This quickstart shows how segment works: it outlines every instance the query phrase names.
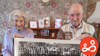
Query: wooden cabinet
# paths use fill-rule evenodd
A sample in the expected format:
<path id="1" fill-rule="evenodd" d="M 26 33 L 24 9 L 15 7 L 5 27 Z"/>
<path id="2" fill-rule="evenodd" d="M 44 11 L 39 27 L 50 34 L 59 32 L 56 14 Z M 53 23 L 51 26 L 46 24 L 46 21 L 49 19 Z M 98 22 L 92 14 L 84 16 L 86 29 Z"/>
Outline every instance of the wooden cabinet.
<path id="1" fill-rule="evenodd" d="M 38 38 L 51 39 L 56 39 L 57 37 L 57 36 L 59 29 L 57 28 L 29 28 L 33 30 L 33 31 L 37 31 L 37 35 L 33 37 Z M 49 30 L 49 36 L 41 36 L 41 30 Z M 55 37 L 52 37 L 52 33 L 54 36 Z"/>
<path id="2" fill-rule="evenodd" d="M 2 51 L 1 53 L 2 45 L 0 43 L 0 56 L 2 56 Z"/>

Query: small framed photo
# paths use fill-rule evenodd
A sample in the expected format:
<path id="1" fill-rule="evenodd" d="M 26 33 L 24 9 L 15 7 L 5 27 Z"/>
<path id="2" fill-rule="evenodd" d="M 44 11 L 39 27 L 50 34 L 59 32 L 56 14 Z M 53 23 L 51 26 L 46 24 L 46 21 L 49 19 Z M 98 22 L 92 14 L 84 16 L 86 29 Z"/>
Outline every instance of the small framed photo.
<path id="1" fill-rule="evenodd" d="M 49 36 L 49 30 L 41 30 L 41 36 Z"/>
<path id="2" fill-rule="evenodd" d="M 55 28 L 60 28 L 61 26 L 61 19 L 55 19 Z"/>
<path id="3" fill-rule="evenodd" d="M 30 28 L 37 28 L 37 21 L 30 21 Z"/>
<path id="4" fill-rule="evenodd" d="M 32 31 L 34 32 L 34 36 L 37 36 L 37 31 Z"/>
<path id="5" fill-rule="evenodd" d="M 50 17 L 43 17 L 44 21 L 44 26 L 46 27 L 50 27 Z"/>
<path id="6" fill-rule="evenodd" d="M 44 19 L 39 19 L 38 24 L 39 22 L 39 28 L 44 28 Z"/>

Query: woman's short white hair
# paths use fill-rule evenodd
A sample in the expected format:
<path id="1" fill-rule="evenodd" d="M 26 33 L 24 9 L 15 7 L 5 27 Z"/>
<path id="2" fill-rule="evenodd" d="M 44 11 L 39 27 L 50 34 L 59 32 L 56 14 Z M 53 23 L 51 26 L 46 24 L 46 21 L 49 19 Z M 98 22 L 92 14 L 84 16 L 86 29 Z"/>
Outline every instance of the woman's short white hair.
<path id="1" fill-rule="evenodd" d="M 29 22 L 28 17 L 23 11 L 19 10 L 15 10 L 11 12 L 9 16 L 9 19 L 10 27 L 13 27 L 14 25 L 13 21 L 15 18 L 14 17 L 16 16 L 21 17 L 22 16 L 24 18 L 25 22 L 25 27 L 28 27 L 28 20 Z"/>

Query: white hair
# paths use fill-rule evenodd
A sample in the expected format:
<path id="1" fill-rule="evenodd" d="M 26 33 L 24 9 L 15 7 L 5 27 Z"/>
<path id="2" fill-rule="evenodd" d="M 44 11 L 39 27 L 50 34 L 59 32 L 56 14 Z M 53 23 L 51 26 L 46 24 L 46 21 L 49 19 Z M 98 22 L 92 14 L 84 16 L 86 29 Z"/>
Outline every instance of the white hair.
<path id="1" fill-rule="evenodd" d="M 29 22 L 28 17 L 23 11 L 19 10 L 15 10 L 11 12 L 9 16 L 9 19 L 10 27 L 13 27 L 14 25 L 13 20 L 15 19 L 14 16 L 16 16 L 21 17 L 21 15 L 24 19 L 25 23 L 25 27 L 28 27 L 28 20 Z"/>

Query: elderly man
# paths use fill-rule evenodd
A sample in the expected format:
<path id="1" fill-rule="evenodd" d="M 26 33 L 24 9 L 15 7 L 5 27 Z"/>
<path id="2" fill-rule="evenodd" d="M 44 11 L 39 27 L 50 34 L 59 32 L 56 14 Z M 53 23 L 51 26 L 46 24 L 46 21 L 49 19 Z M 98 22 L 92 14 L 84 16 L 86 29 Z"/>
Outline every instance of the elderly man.
<path id="1" fill-rule="evenodd" d="M 84 15 L 83 9 L 81 5 L 77 3 L 75 4 L 73 4 L 70 8 L 68 12 L 68 14 L 69 18 L 67 18 L 71 21 L 69 23 L 62 26 L 59 30 L 58 37 L 56 38 L 61 39 L 75 40 L 80 40 L 87 36 L 93 36 L 95 32 L 95 31 L 94 27 L 84 22 L 82 19 Z"/>
<path id="2" fill-rule="evenodd" d="M 68 18 L 70 22 L 69 23 L 62 26 L 59 30 L 58 37 L 56 38 L 61 39 L 74 40 L 80 40 L 87 36 L 94 36 L 95 31 L 94 27 L 84 22 L 82 19 L 84 15 L 83 9 L 81 5 L 77 3 L 72 5 L 71 6 L 68 12 L 68 17 L 70 18 Z"/>

